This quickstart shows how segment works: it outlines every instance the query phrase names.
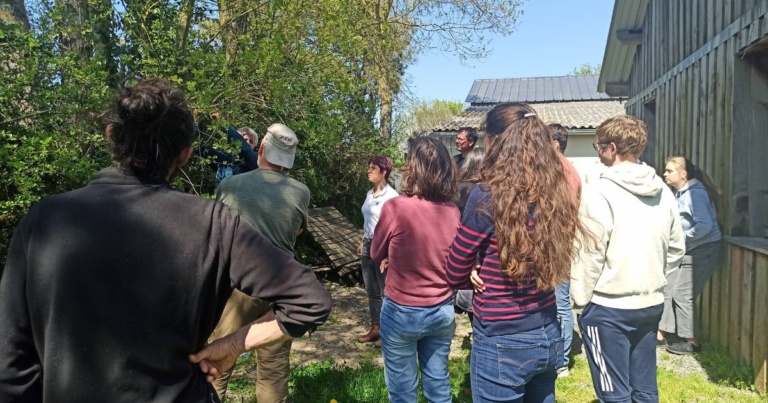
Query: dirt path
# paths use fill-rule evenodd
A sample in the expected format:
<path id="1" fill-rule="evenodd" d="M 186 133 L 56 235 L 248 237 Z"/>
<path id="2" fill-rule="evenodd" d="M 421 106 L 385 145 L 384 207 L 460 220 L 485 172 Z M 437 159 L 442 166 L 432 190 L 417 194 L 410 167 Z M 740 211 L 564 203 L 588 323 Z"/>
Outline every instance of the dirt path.
<path id="1" fill-rule="evenodd" d="M 296 367 L 315 362 L 332 361 L 339 365 L 357 366 L 360 360 L 370 360 L 379 365 L 383 365 L 380 350 L 374 347 L 372 343 L 363 344 L 355 342 L 357 337 L 367 332 L 369 324 L 369 318 L 367 298 L 364 288 L 358 287 L 350 287 L 328 282 L 326 286 L 330 290 L 334 301 L 333 311 L 326 324 L 319 328 L 310 338 L 306 336 L 293 342 L 291 365 Z M 666 353 L 659 349 L 658 366 L 682 375 L 697 373 L 706 376 L 706 372 L 699 362 L 692 356 L 677 356 Z M 471 326 L 465 315 L 457 315 L 457 329 L 454 336 L 451 351 L 451 356 L 457 356 L 462 352 L 461 345 L 470 341 L 468 337 L 471 331 Z M 582 351 L 580 357 L 586 361 L 586 354 Z"/>
<path id="2" fill-rule="evenodd" d="M 306 336 L 294 341 L 292 348 L 291 365 L 296 367 L 315 362 L 330 360 L 339 365 L 357 366 L 361 359 L 370 360 L 379 365 L 383 365 L 380 350 L 374 347 L 372 343 L 363 344 L 356 342 L 356 338 L 368 331 L 370 324 L 367 297 L 364 289 L 360 287 L 348 287 L 328 282 L 327 286 L 333 297 L 334 305 L 332 313 L 327 322 L 314 333 L 310 338 Z M 465 315 L 457 315 L 457 327 L 453 340 L 451 351 L 452 356 L 457 356 L 461 350 L 461 344 L 470 333 L 471 327 Z"/>

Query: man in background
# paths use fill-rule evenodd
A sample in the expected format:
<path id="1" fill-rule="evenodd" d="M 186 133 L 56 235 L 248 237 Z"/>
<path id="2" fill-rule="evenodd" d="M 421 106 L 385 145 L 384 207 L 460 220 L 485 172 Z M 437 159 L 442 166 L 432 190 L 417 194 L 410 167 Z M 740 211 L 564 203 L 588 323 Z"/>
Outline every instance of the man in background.
<path id="1" fill-rule="evenodd" d="M 236 143 L 240 149 L 239 153 L 236 155 L 215 149 L 209 146 L 201 146 L 199 150 L 199 156 L 203 158 L 207 158 L 212 161 L 216 169 L 216 176 L 215 183 L 217 187 L 223 179 L 230 176 L 251 171 L 258 168 L 257 161 L 258 157 L 255 149 L 258 143 L 258 136 L 256 132 L 249 127 L 243 127 L 236 129 L 231 125 L 226 132 L 228 141 Z"/>
<path id="2" fill-rule="evenodd" d="M 256 228 L 276 246 L 296 256 L 295 245 L 297 237 L 306 226 L 310 192 L 304 184 L 288 176 L 285 171 L 293 166 L 298 139 L 294 132 L 284 124 L 277 123 L 269 126 L 258 150 L 258 170 L 224 179 L 217 189 L 217 199 L 236 211 Z M 292 340 L 256 349 L 257 354 L 256 397 L 259 402 L 286 402 L 288 397 L 288 380 L 290 372 L 290 363 L 289 359 Z M 235 290 L 226 305 L 220 320 L 209 341 L 223 337 L 260 318 L 272 316 L 274 307 L 270 302 L 252 298 Z M 225 396 L 228 383 L 233 367 L 214 382 L 214 386 L 221 400 Z"/>
<path id="3" fill-rule="evenodd" d="M 569 292 L 570 290 L 570 281 L 567 279 L 555 289 L 558 320 L 559 320 L 564 341 L 564 361 L 558 364 L 557 371 L 558 377 L 564 377 L 569 375 L 569 356 L 572 344 L 574 323 Z M 565 127 L 556 123 L 548 125 L 553 139 L 552 141 L 553 147 L 557 150 L 571 188 L 575 194 L 577 203 L 580 198 L 581 188 L 581 181 L 578 174 L 572 164 L 565 158 L 564 153 L 567 146 L 568 136 L 568 132 Z"/>
<path id="4" fill-rule="evenodd" d="M 458 132 L 455 140 L 456 148 L 459 153 L 453 157 L 454 161 L 459 169 L 463 164 L 464 160 L 473 149 L 476 143 L 478 137 L 476 129 L 469 127 L 461 127 Z"/>

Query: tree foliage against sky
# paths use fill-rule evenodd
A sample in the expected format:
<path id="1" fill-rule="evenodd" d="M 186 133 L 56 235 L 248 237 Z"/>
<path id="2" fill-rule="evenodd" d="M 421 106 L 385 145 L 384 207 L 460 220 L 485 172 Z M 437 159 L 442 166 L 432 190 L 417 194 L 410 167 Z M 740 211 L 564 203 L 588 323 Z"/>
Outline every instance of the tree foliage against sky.
<path id="1" fill-rule="evenodd" d="M 399 138 L 407 138 L 428 135 L 440 124 L 449 120 L 463 111 L 465 105 L 461 102 L 440 100 L 418 101 L 413 101 L 400 111 L 395 123 L 395 132 Z"/>
<path id="2" fill-rule="evenodd" d="M 588 63 L 584 63 L 579 66 L 574 68 L 570 75 L 580 76 L 587 75 L 591 75 L 600 74 L 601 68 L 600 64 L 593 66 Z"/>
<path id="3" fill-rule="evenodd" d="M 226 147 L 221 129 L 226 125 L 250 126 L 260 133 L 272 122 L 284 122 L 296 131 L 301 141 L 293 174 L 310 187 L 315 205 L 334 205 L 354 216 L 368 185 L 364 178 L 366 160 L 371 153 L 396 155 L 396 146 L 386 140 L 392 132 L 393 102 L 402 90 L 405 67 L 424 51 L 451 51 L 469 59 L 486 54 L 485 32 L 511 33 L 520 12 L 520 0 L 162 0 L 45 0 L 25 3 L 21 0 L 0 0 L 0 145 L 0 254 L 3 258 L 10 232 L 32 203 L 45 196 L 83 186 L 97 170 L 110 164 L 103 136 L 101 113 L 109 107 L 119 85 L 147 77 L 165 77 L 184 89 L 200 123 L 217 110 L 221 118 L 210 123 L 198 143 Z M 177 177 L 175 185 L 188 193 L 211 194 L 214 179 L 207 162 L 196 159 Z"/>

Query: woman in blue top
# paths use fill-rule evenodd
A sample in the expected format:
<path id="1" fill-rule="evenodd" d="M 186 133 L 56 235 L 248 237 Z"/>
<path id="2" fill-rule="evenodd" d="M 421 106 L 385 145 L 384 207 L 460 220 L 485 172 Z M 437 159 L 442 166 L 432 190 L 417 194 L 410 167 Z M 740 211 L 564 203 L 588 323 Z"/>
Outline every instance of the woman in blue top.
<path id="1" fill-rule="evenodd" d="M 667 346 L 668 351 L 675 354 L 691 354 L 700 350 L 699 344 L 694 333 L 694 301 L 702 292 L 707 282 L 721 265 L 723 253 L 723 238 L 717 221 L 716 202 L 720 194 L 710 177 L 688 159 L 681 156 L 674 156 L 667 160 L 664 176 L 665 182 L 675 189 L 686 243 L 686 254 L 680 267 L 668 273 L 663 316 L 660 323 L 658 339 L 660 343 L 664 343 L 666 333 L 675 333 L 685 341 Z"/>

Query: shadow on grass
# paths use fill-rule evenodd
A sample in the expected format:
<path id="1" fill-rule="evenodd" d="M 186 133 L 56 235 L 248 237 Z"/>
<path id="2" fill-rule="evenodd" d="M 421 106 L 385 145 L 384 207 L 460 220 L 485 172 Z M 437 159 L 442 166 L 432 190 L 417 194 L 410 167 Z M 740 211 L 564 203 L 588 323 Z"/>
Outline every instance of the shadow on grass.
<path id="1" fill-rule="evenodd" d="M 701 352 L 695 356 L 704 369 L 710 381 L 716 384 L 733 387 L 738 389 L 754 391 L 754 377 L 752 368 L 740 365 L 734 360 L 729 357 L 726 350 L 721 346 L 710 342 L 705 344 Z"/>

